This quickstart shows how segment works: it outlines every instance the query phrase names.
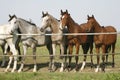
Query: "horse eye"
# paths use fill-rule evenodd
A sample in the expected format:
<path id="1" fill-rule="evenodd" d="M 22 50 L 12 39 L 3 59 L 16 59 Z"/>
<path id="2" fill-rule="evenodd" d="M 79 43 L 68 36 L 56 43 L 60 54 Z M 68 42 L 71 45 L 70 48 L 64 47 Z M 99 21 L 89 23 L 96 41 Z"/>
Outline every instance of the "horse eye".
<path id="1" fill-rule="evenodd" d="M 16 24 L 16 21 L 13 23 Z"/>
<path id="2" fill-rule="evenodd" d="M 62 17 L 60 17 L 60 20 L 62 20 Z"/>
<path id="3" fill-rule="evenodd" d="M 48 22 L 50 20 L 47 19 L 46 21 Z"/>

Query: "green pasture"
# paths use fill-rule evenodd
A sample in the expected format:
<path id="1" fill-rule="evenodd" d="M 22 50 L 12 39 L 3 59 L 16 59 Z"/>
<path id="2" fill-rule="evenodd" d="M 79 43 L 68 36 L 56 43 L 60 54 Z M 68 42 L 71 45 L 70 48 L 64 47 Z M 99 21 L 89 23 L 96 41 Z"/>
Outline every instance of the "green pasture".
<path id="1" fill-rule="evenodd" d="M 4 68 L 0 68 L 0 80 L 120 80 L 120 42 L 119 44 L 120 40 L 120 36 L 118 36 L 116 47 L 116 51 L 117 55 L 115 55 L 115 68 L 112 68 L 111 65 L 112 58 L 111 60 L 111 55 L 109 55 L 109 60 L 107 61 L 109 61 L 107 65 L 106 66 L 106 72 L 103 72 L 101 71 L 97 73 L 94 72 L 95 69 L 95 64 L 94 66 L 92 69 L 90 66 L 90 58 L 88 55 L 87 60 L 87 64 L 85 68 L 82 72 L 78 71 L 79 72 L 74 72 L 75 63 L 75 59 L 73 56 L 72 63 L 72 70 L 69 72 L 66 70 L 62 73 L 59 72 L 60 65 L 60 61 L 61 61 L 58 56 L 56 58 L 55 56 L 55 61 L 56 71 L 54 72 L 49 72 L 48 68 L 49 58 L 50 57 L 41 57 L 37 56 L 37 59 L 38 71 L 35 73 L 32 72 L 33 66 L 33 61 L 32 57 L 26 57 L 25 64 L 25 66 L 22 73 L 17 73 L 17 71 L 14 73 L 7 72 L 7 73 L 4 72 L 5 66 Z M 44 55 L 48 56 L 49 54 L 46 48 L 47 47 L 41 47 L 37 48 L 37 55 Z M 80 67 L 83 60 L 83 56 L 79 56 L 79 61 Z M 32 51 L 29 47 L 28 50 L 27 55 L 32 55 Z M 59 55 L 59 47 L 57 47 L 57 49 L 56 54 Z M 96 65 L 96 56 L 93 57 L 94 61 L 94 65 L 95 63 Z M 82 54 L 82 50 L 80 49 L 79 53 Z M 20 65 L 20 62 L 18 62 L 18 69 Z M 3 57 L 0 57 L 0 63 L 2 58 Z M 2 55 L 1 50 L 0 51 L 0 55 Z M 22 46 L 20 43 L 21 47 L 21 51 L 22 50 Z M 75 49 L 74 52 L 73 54 L 75 54 Z M 95 54 L 95 50 L 94 48 L 94 52 Z M 12 66 L 11 64 L 11 68 L 12 70 Z"/>
<path id="2" fill-rule="evenodd" d="M 68 72 L 70 73 L 66 72 L 68 73 L 62 73 L 56 72 L 52 73 L 46 72 L 48 73 L 44 72 L 46 73 L 43 72 L 39 73 L 30 73 L 24 72 L 26 73 L 1 73 L 0 76 L 0 80 L 120 80 L 120 73 L 96 73 L 98 74 L 94 73 L 74 73 Z"/>

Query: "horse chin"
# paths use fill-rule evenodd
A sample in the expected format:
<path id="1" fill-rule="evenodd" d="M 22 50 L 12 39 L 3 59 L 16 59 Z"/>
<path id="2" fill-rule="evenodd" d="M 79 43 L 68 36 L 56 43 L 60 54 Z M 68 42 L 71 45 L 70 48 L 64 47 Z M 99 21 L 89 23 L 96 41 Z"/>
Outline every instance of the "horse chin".
<path id="1" fill-rule="evenodd" d="M 42 32 L 44 32 L 44 29 L 42 28 L 39 30 Z"/>
<path id="2" fill-rule="evenodd" d="M 59 28 L 62 32 L 63 28 L 62 25 L 61 24 Z"/>
<path id="3" fill-rule="evenodd" d="M 58 28 L 62 31 L 63 31 L 63 28 Z"/>

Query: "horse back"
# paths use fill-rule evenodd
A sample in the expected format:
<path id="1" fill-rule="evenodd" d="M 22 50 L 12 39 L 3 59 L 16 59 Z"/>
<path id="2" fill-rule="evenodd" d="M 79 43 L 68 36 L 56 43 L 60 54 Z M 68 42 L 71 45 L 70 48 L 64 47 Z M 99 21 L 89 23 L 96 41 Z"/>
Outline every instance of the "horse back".
<path id="1" fill-rule="evenodd" d="M 116 43 L 117 38 L 117 34 L 104 34 L 102 38 L 103 38 L 103 43 L 107 45 L 111 44 Z M 107 26 L 103 28 L 103 31 L 104 33 L 109 32 L 109 33 L 112 32 L 117 32 L 115 28 L 112 26 Z"/>
<path id="2" fill-rule="evenodd" d="M 96 43 L 97 44 L 101 43 L 100 44 L 110 45 L 116 43 L 117 38 L 117 34 L 99 34 L 101 35 L 96 35 L 94 38 L 94 40 Z M 101 32 L 102 33 L 115 32 L 116 32 L 116 29 L 114 27 L 110 26 L 105 26 L 107 27 L 102 27 Z"/>

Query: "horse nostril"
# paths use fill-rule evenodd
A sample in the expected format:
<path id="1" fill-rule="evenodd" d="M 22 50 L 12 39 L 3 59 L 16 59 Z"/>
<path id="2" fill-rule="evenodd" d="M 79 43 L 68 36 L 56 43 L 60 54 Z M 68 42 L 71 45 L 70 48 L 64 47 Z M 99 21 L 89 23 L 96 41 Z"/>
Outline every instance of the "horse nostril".
<path id="1" fill-rule="evenodd" d="M 86 32 L 90 32 L 90 29 L 86 29 Z"/>
<path id="2" fill-rule="evenodd" d="M 40 31 L 43 32 L 44 30 L 45 29 L 41 28 Z"/>

